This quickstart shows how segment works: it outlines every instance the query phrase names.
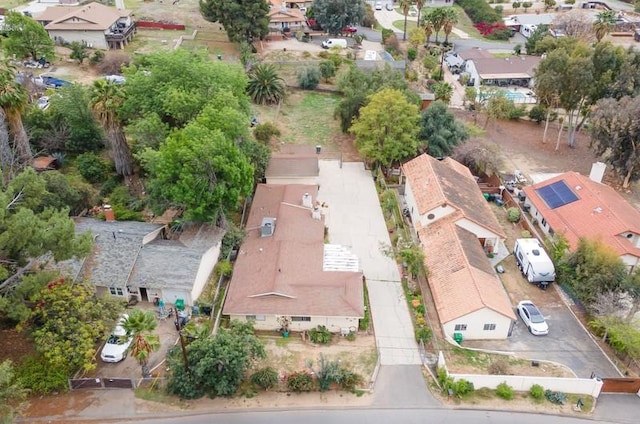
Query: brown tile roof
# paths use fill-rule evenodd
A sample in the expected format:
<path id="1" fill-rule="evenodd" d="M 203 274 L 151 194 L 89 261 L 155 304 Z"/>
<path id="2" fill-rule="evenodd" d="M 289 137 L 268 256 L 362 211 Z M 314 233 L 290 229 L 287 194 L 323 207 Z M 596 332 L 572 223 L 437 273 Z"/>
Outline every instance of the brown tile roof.
<path id="1" fill-rule="evenodd" d="M 305 22 L 305 18 L 303 13 L 297 8 L 282 8 L 282 0 L 271 0 L 271 9 L 268 14 L 269 19 L 270 23 L 289 22 Z"/>
<path id="2" fill-rule="evenodd" d="M 476 236 L 470 232 L 455 225 L 455 217 L 447 217 L 419 230 L 418 234 L 425 251 L 425 262 L 429 271 L 429 282 L 441 323 L 446 323 L 484 308 L 488 308 L 513 320 L 516 319 L 508 296 L 501 282 L 493 270 Z"/>
<path id="3" fill-rule="evenodd" d="M 640 212 L 619 195 L 614 189 L 604 184 L 598 183 L 585 176 L 575 172 L 568 172 L 555 177 L 524 188 L 527 198 L 543 216 L 555 233 L 564 233 L 572 247 L 576 247 L 580 237 L 598 238 L 617 251 L 619 255 L 627 254 L 640 257 L 640 249 L 636 248 L 621 234 L 627 232 L 640 233 Z M 555 209 L 550 209 L 542 198 L 537 194 L 536 190 L 559 181 L 564 181 L 567 185 L 577 196 L 578 200 Z"/>
<path id="4" fill-rule="evenodd" d="M 506 238 L 500 225 L 489 205 L 484 198 L 476 182 L 468 168 L 450 158 L 440 161 L 426 154 L 422 154 L 403 165 L 403 171 L 413 192 L 419 213 L 423 214 L 441 205 L 449 205 L 461 212 L 462 216 L 491 231 L 497 235 Z"/>
<path id="5" fill-rule="evenodd" d="M 542 58 L 538 56 L 518 56 L 516 57 L 506 58 L 502 59 L 498 58 L 482 58 L 473 60 L 476 69 L 481 78 L 487 79 L 506 78 L 526 78 L 534 76 L 535 70 Z"/>
<path id="6" fill-rule="evenodd" d="M 265 172 L 265 177 L 269 178 L 286 177 L 314 177 L 319 175 L 319 167 L 317 155 L 304 155 L 282 154 L 272 154 L 270 161 Z"/>
<path id="7" fill-rule="evenodd" d="M 227 314 L 264 315 L 319 316 L 362 317 L 364 313 L 362 272 L 323 271 L 324 233 L 324 221 L 312 219 L 310 209 L 301 206 L 304 193 L 310 194 L 315 202 L 318 186 L 306 185 L 275 185 L 259 184 L 256 191 L 246 227 L 247 234 L 238 254 L 223 311 Z M 270 237 L 260 237 L 260 225 L 264 217 L 276 218 L 274 235 Z"/>
<path id="8" fill-rule="evenodd" d="M 483 59 L 494 58 L 493 54 L 485 50 L 477 48 L 466 50 L 457 53 L 458 56 L 464 60 L 470 60 Z"/>
<path id="9" fill-rule="evenodd" d="M 93 2 L 83 6 L 62 6 L 50 7 L 40 14 L 37 15 L 35 19 L 39 21 L 50 22 L 44 28 L 48 30 L 84 30 L 103 31 L 109 28 L 121 18 L 131 15 L 132 11 L 128 10 L 122 10 L 100 4 L 100 3 Z M 59 9 L 64 9 L 65 14 Z"/>

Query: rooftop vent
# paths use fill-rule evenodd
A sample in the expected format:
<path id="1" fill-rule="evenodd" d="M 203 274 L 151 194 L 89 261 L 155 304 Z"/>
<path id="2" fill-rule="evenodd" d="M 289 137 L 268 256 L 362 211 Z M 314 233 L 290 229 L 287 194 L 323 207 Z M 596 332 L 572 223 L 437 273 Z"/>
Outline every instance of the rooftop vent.
<path id="1" fill-rule="evenodd" d="M 307 208 L 311 208 L 312 206 L 312 198 L 310 194 L 305 192 L 302 198 L 302 206 L 306 207 Z"/>
<path id="2" fill-rule="evenodd" d="M 320 209 L 316 206 L 313 210 L 312 214 L 312 218 L 315 220 L 320 220 L 321 218 L 321 214 Z"/>
<path id="3" fill-rule="evenodd" d="M 275 230 L 275 228 L 276 218 L 265 217 L 262 221 L 261 228 L 261 237 L 269 237 L 273 235 Z"/>

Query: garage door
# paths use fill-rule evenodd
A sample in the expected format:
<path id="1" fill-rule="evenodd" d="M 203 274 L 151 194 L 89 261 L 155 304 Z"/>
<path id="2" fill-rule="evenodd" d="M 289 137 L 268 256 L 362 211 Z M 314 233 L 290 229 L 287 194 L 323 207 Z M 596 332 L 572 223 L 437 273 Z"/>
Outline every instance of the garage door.
<path id="1" fill-rule="evenodd" d="M 640 378 L 604 378 L 602 387 L 601 392 L 606 393 L 638 393 L 640 390 Z"/>

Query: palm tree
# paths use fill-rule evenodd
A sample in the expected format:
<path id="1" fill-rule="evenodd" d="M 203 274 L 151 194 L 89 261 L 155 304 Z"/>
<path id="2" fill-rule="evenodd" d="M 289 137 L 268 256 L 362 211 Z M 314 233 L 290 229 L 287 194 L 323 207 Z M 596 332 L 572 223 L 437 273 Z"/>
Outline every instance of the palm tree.
<path id="1" fill-rule="evenodd" d="M 284 98 L 285 92 L 284 80 L 278 75 L 274 66 L 270 64 L 258 64 L 251 69 L 248 76 L 248 80 L 247 92 L 253 101 L 258 104 L 267 104 L 278 103 Z"/>
<path id="2" fill-rule="evenodd" d="M 433 24 L 431 20 L 429 20 L 427 15 L 424 21 L 424 30 L 426 38 L 426 45 L 430 44 L 429 43 L 430 36 L 433 34 L 434 30 Z"/>
<path id="3" fill-rule="evenodd" d="M 404 24 L 403 37 L 403 41 L 407 40 L 406 39 L 407 21 L 408 14 L 410 10 L 411 5 L 413 4 L 413 0 L 400 0 L 399 2 L 399 6 L 401 9 L 404 15 Z"/>
<path id="4" fill-rule="evenodd" d="M 436 34 L 435 43 L 438 44 L 438 38 L 439 32 L 442 28 L 444 24 L 444 19 L 447 8 L 443 7 L 438 7 L 430 10 L 426 19 L 427 19 L 432 23 L 435 34 Z"/>
<path id="5" fill-rule="evenodd" d="M 28 99 L 27 93 L 23 86 L 16 81 L 15 68 L 7 62 L 2 62 L 0 65 L 0 120 L 1 124 L 0 145 L 0 164 L 5 169 L 21 168 L 30 163 L 32 156 L 28 137 L 22 122 L 21 115 L 25 109 Z"/>
<path id="6" fill-rule="evenodd" d="M 417 25 L 420 26 L 421 11 L 425 4 L 426 0 L 416 0 L 415 3 L 418 11 L 417 16 Z"/>
<path id="7" fill-rule="evenodd" d="M 118 110 L 124 100 L 124 93 L 122 85 L 105 79 L 100 79 L 95 81 L 92 87 L 90 102 L 94 114 L 103 127 L 106 133 L 106 137 L 111 149 L 114 160 L 116 171 L 119 175 L 127 176 L 133 174 L 132 158 L 131 151 L 126 139 L 121 121 L 118 116 Z"/>
<path id="8" fill-rule="evenodd" d="M 445 33 L 445 39 L 444 44 L 447 45 L 448 43 L 448 38 L 453 29 L 454 25 L 458 23 L 458 13 L 456 9 L 450 8 L 446 8 L 443 12 L 443 29 Z"/>
<path id="9" fill-rule="evenodd" d="M 453 87 L 449 83 L 443 82 L 440 82 L 433 84 L 433 89 L 435 100 L 439 100 L 443 101 L 447 106 L 450 102 L 453 94 Z"/>
<path id="10" fill-rule="evenodd" d="M 615 11 L 611 10 L 608 10 L 598 13 L 594 26 L 595 36 L 598 43 L 615 27 L 617 17 Z"/>
<path id="11" fill-rule="evenodd" d="M 154 314 L 150 311 L 145 311 L 134 309 L 124 321 L 122 325 L 124 329 L 133 339 L 129 348 L 132 355 L 141 365 L 143 377 L 147 378 L 151 375 L 147 366 L 149 357 L 151 353 L 160 347 L 159 336 L 150 333 L 156 328 L 157 324 Z"/>

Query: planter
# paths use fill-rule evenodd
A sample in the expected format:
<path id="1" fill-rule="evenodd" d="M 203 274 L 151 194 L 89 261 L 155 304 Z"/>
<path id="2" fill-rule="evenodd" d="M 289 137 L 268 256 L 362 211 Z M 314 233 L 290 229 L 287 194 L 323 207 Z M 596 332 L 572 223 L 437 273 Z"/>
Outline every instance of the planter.
<path id="1" fill-rule="evenodd" d="M 289 331 L 283 331 L 282 334 L 283 338 L 288 338 L 289 336 Z"/>

